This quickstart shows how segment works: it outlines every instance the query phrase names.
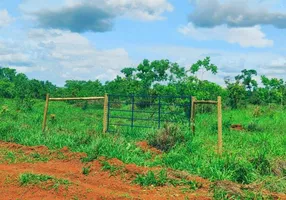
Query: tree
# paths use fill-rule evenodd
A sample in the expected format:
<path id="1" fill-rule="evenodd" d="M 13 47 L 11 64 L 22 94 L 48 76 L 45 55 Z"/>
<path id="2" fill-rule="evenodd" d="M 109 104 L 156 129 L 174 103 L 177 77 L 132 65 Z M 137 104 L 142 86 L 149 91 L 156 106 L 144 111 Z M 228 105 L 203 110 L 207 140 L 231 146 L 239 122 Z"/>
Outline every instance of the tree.
<path id="1" fill-rule="evenodd" d="M 196 74 L 197 72 L 201 71 L 201 79 L 203 79 L 203 76 L 205 72 L 209 71 L 213 74 L 217 74 L 218 68 L 216 65 L 210 63 L 210 57 L 207 57 L 203 60 L 199 60 L 191 66 L 190 70 L 189 70 L 192 74 Z"/>
<path id="2" fill-rule="evenodd" d="M 141 84 L 141 93 L 149 93 L 151 88 L 156 84 L 159 83 L 175 82 L 180 81 L 186 76 L 185 68 L 184 67 L 180 67 L 177 63 L 172 63 L 168 60 L 157 60 L 150 62 L 149 60 L 145 59 L 145 60 L 136 67 L 138 68 L 125 68 L 121 71 L 125 76 L 125 77 L 130 84 L 133 83 L 134 85 L 134 81 L 139 81 L 139 84 Z M 137 82 L 136 85 L 138 84 Z"/>
<path id="3" fill-rule="evenodd" d="M 237 109 L 239 106 L 244 104 L 245 103 L 246 91 L 244 86 L 238 81 L 237 80 L 234 82 L 231 81 L 230 77 L 226 77 L 225 79 L 225 83 L 227 86 L 227 92 L 228 102 L 229 106 L 233 109 Z"/>
<path id="4" fill-rule="evenodd" d="M 275 102 L 280 102 L 282 105 L 283 103 L 283 96 L 285 87 L 284 86 L 284 81 L 281 79 L 274 78 L 270 79 L 264 75 L 262 76 L 261 77 L 261 81 L 265 88 L 263 88 L 267 91 L 268 95 L 268 103 Z"/>
<path id="5" fill-rule="evenodd" d="M 253 79 L 253 76 L 257 76 L 257 71 L 252 69 L 249 70 L 245 69 L 241 71 L 241 74 L 235 77 L 235 80 L 239 82 L 242 81 L 242 83 L 246 88 L 248 91 L 252 91 L 254 89 L 258 86 L 257 81 Z"/>

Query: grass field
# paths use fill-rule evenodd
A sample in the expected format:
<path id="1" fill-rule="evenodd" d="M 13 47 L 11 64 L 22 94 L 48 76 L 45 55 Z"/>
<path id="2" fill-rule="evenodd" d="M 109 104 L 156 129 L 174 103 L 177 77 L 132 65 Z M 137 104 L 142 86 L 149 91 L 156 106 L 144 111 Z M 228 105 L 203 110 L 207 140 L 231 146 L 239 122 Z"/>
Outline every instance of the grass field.
<path id="1" fill-rule="evenodd" d="M 31 110 L 18 110 L 16 102 L 9 100 L 0 100 L 0 140 L 28 146 L 46 145 L 50 150 L 57 150 L 67 146 L 72 152 L 83 152 L 88 155 L 82 162 L 87 163 L 102 157 L 109 159 L 116 158 L 124 163 L 145 167 L 158 167 L 182 171 L 208 179 L 213 183 L 223 180 L 228 180 L 236 183 L 261 188 L 254 192 L 249 189 L 243 189 L 243 194 L 232 192 L 226 188 L 217 188 L 215 183 L 210 191 L 215 199 L 231 198 L 236 199 L 258 199 L 269 198 L 261 191 L 266 190 L 272 193 L 286 193 L 286 137 L 285 133 L 286 119 L 286 109 L 279 106 L 253 107 L 237 110 L 223 109 L 223 130 L 224 152 L 222 158 L 216 154 L 217 142 L 216 112 L 197 114 L 196 125 L 196 133 L 194 137 L 185 123 L 160 130 L 161 135 L 172 134 L 171 139 L 163 139 L 158 136 L 158 130 L 140 129 L 129 130 L 125 129 L 117 129 L 116 133 L 102 134 L 102 117 L 103 113 L 102 106 L 98 104 L 84 105 L 84 111 L 82 105 L 70 104 L 62 102 L 50 102 L 48 124 L 46 135 L 42 134 L 41 129 L 43 114 L 44 102 L 37 101 Z M 136 144 L 141 141 L 146 141 L 156 147 L 165 150 L 160 154 L 155 155 L 150 151 L 144 151 Z M 152 179 L 156 179 L 156 175 L 148 174 L 137 177 L 137 183 L 144 186 L 153 184 Z M 232 124 L 241 124 L 245 130 L 238 131 L 229 129 Z M 3 156 L 0 156 L 0 163 L 9 160 L 9 153 L 2 152 Z M 159 183 L 171 183 L 164 179 L 164 173 L 160 172 Z M 84 172 L 88 175 L 88 168 Z"/>

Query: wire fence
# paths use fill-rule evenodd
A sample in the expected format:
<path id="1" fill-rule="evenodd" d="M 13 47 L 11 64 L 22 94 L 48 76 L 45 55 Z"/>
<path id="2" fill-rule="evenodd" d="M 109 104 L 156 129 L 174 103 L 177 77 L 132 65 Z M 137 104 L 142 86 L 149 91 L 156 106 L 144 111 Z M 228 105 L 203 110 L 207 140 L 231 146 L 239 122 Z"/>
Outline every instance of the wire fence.
<path id="1" fill-rule="evenodd" d="M 166 123 L 183 123 L 189 126 L 191 125 L 191 114 L 192 96 L 156 96 L 134 95 L 108 95 L 108 106 L 107 129 L 108 132 L 114 132 L 120 127 L 140 128 L 159 129 Z"/>

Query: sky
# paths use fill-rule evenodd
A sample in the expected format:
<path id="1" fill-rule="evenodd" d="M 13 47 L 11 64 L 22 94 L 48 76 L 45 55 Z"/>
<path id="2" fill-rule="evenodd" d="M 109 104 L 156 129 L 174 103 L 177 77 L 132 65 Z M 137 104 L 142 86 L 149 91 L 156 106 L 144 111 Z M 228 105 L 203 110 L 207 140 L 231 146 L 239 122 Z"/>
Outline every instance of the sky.
<path id="1" fill-rule="evenodd" d="M 48 80 L 62 87 L 66 80 L 94 80 L 98 79 L 103 82 L 114 79 L 124 67 L 135 67 L 144 59 L 154 60 L 167 59 L 188 68 L 199 59 L 210 56 L 212 62 L 218 66 L 219 70 L 217 75 L 208 74 L 203 78 L 222 84 L 227 76 L 234 77 L 244 69 L 256 69 L 259 75 L 265 75 L 272 78 L 281 78 L 286 79 L 286 0 L 0 0 L 0 66 L 14 68 L 20 73 L 25 73 L 28 77 L 43 80 Z"/>

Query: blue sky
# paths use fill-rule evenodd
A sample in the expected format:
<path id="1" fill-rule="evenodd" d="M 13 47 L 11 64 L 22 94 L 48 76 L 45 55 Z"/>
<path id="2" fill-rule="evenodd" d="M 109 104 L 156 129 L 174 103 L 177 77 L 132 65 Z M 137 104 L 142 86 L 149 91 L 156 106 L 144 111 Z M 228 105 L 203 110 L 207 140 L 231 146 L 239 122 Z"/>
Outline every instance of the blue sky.
<path id="1" fill-rule="evenodd" d="M 0 66 L 14 68 L 19 72 L 27 73 L 28 77 L 43 80 L 49 80 L 59 85 L 63 85 L 65 81 L 70 79 L 85 80 L 92 80 L 99 79 L 103 81 L 110 80 L 120 74 L 120 70 L 125 67 L 135 66 L 146 58 L 151 60 L 160 59 L 168 59 L 188 68 L 197 60 L 210 55 L 212 62 L 219 66 L 219 73 L 215 76 L 209 74 L 204 77 L 210 80 L 222 84 L 224 77 L 237 75 L 242 69 L 256 69 L 260 75 L 266 75 L 270 77 L 286 78 L 286 1 L 282 0 L 1 0 L 0 5 Z"/>

